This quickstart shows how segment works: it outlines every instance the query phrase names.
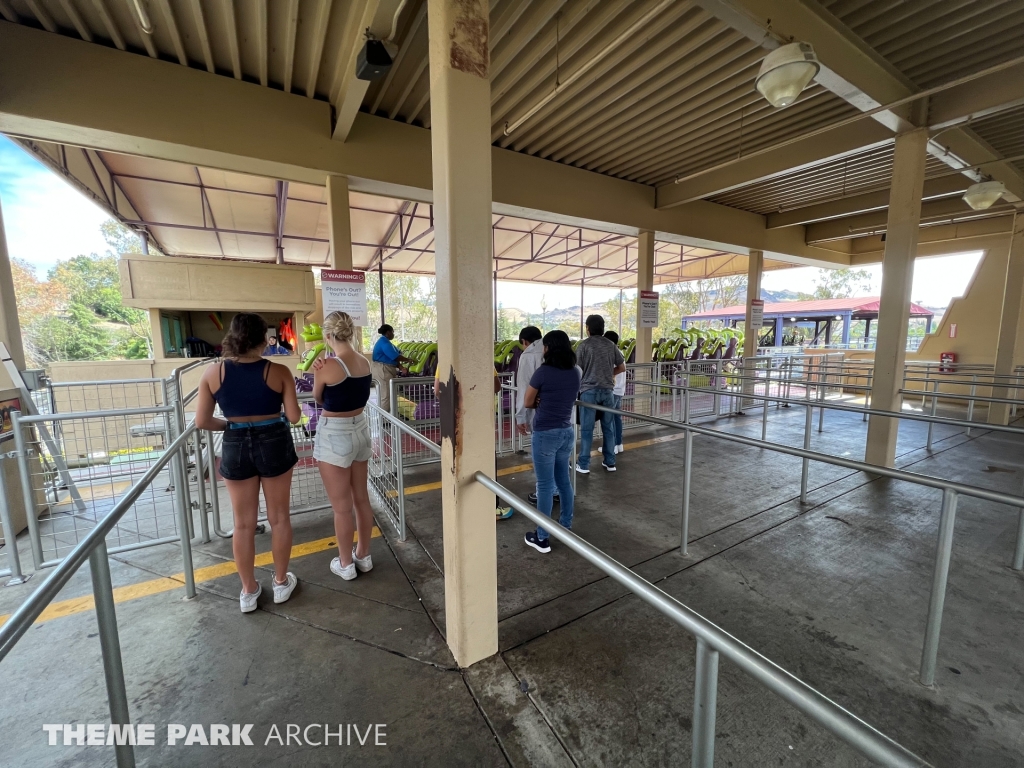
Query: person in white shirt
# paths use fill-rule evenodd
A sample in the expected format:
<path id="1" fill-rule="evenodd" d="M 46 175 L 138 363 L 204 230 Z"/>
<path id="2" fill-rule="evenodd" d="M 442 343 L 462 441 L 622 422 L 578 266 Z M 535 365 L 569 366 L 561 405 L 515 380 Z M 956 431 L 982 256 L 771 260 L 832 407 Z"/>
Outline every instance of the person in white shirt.
<path id="1" fill-rule="evenodd" d="M 527 326 L 522 329 L 519 336 L 519 342 L 523 349 L 518 361 L 515 380 L 517 389 L 516 398 L 516 430 L 524 436 L 532 430 L 535 409 L 526 407 L 525 402 L 526 392 L 533 375 L 542 364 L 544 351 L 542 341 L 542 332 L 536 326 Z M 528 498 L 531 504 L 537 504 L 537 494 L 535 490 Z M 557 502 L 558 498 L 557 490 L 554 497 Z"/>
<path id="2" fill-rule="evenodd" d="M 621 410 L 622 400 L 625 394 L 626 380 L 627 375 L 625 369 L 622 372 L 615 374 L 613 392 L 614 406 L 617 410 Z M 622 436 L 623 424 L 621 415 L 613 415 L 614 433 L 614 454 L 623 453 Z M 609 330 L 604 335 L 617 346 L 619 342 L 619 335 L 614 331 Z"/>

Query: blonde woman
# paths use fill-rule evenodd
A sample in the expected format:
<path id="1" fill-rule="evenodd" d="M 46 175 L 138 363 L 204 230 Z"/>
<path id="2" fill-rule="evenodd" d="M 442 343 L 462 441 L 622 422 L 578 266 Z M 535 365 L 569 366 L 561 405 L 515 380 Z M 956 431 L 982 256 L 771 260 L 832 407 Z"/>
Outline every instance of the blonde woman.
<path id="1" fill-rule="evenodd" d="M 272 546 L 275 575 L 273 583 L 274 603 L 282 603 L 290 598 L 297 584 L 297 578 L 288 570 L 292 541 L 290 514 L 290 492 L 293 469 L 298 460 L 288 422 L 297 423 L 301 417 L 292 374 L 286 366 L 265 360 L 261 357 L 267 345 L 267 324 L 260 315 L 242 312 L 233 318 L 223 344 L 224 359 L 206 369 L 199 386 L 195 425 L 204 430 L 224 431 L 220 469 L 231 499 L 234 519 L 232 546 L 236 567 L 242 583 L 240 606 L 243 613 L 255 612 L 262 589 L 254 574 L 255 538 L 261 487 L 266 502 L 268 519 L 272 532 Z M 219 404 L 226 420 L 214 418 L 215 406 Z"/>
<path id="2" fill-rule="evenodd" d="M 372 381 L 369 362 L 352 345 L 354 326 L 351 316 L 342 312 L 333 312 L 322 323 L 323 339 L 336 356 L 314 363 L 314 398 L 323 409 L 317 428 L 314 451 L 325 488 L 333 509 L 339 556 L 331 561 L 331 571 L 346 581 L 356 578 L 358 572 L 369 572 L 372 568 L 370 545 L 374 520 L 368 494 L 368 464 L 372 451 L 370 431 L 364 408 L 369 399 Z M 354 532 L 358 532 L 357 544 L 353 545 Z"/>

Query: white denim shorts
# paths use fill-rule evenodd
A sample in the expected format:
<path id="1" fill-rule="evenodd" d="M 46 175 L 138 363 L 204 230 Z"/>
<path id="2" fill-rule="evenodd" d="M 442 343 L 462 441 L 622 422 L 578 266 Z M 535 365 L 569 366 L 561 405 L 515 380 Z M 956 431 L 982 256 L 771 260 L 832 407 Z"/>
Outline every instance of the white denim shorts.
<path id="1" fill-rule="evenodd" d="M 372 454 L 372 444 L 367 417 L 364 413 L 354 417 L 333 417 L 321 416 L 318 422 L 313 454 L 315 460 L 348 469 L 355 461 L 368 461 Z"/>

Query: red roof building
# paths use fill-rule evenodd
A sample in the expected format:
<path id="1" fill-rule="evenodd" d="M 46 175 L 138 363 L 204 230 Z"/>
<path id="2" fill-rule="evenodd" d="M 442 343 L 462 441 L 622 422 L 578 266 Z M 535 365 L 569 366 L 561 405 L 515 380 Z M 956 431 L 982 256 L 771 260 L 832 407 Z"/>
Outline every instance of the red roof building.
<path id="1" fill-rule="evenodd" d="M 764 303 L 764 327 L 774 327 L 773 343 L 766 346 L 781 346 L 784 326 L 800 323 L 814 322 L 816 340 L 824 331 L 824 343 L 831 344 L 833 323 L 842 322 L 842 344 L 849 344 L 850 325 L 855 320 L 866 320 L 865 339 L 869 339 L 872 321 L 877 320 L 881 297 L 870 297 L 823 299 Z M 721 321 L 726 325 L 733 325 L 745 319 L 745 305 L 734 305 L 685 316 L 682 320 L 683 328 L 693 321 Z M 910 309 L 910 318 L 927 318 L 926 333 L 930 333 L 934 312 L 911 302 Z"/>

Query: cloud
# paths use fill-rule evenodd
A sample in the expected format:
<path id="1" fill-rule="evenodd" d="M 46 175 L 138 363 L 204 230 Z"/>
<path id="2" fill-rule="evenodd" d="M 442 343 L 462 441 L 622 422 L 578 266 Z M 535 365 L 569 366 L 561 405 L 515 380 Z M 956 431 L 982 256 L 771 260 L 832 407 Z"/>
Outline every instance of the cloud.
<path id="1" fill-rule="evenodd" d="M 7 137 L 0 135 L 0 201 L 9 254 L 13 258 L 21 258 L 33 265 L 41 277 L 58 261 L 93 252 L 102 253 L 108 248 L 98 227 L 110 216 Z"/>

